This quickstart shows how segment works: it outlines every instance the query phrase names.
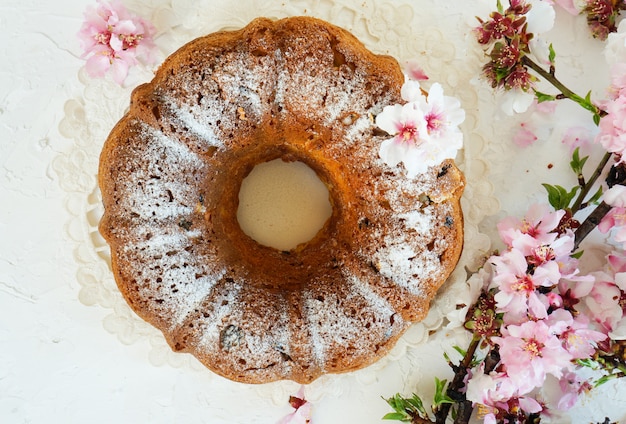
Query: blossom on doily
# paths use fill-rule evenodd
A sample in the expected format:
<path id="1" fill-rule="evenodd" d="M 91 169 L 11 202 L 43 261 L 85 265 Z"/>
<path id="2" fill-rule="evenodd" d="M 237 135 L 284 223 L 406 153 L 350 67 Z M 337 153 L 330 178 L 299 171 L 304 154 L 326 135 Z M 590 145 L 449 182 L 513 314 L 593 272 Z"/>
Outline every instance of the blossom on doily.
<path id="1" fill-rule="evenodd" d="M 530 122 L 522 122 L 513 137 L 513 142 L 520 147 L 526 147 L 530 146 L 536 142 L 538 138 L 535 133 L 535 129 Z"/>
<path id="2" fill-rule="evenodd" d="M 296 395 L 290 396 L 289 403 L 295 410 L 281 419 L 277 424 L 306 424 L 311 423 L 312 404 L 306 400 L 304 394 L 304 386 L 301 386 Z"/>
<path id="3" fill-rule="evenodd" d="M 554 129 L 554 114 L 556 107 L 556 102 L 549 101 L 538 103 L 530 93 L 523 93 L 533 100 L 531 107 L 532 113 L 523 121 L 518 126 L 513 136 L 513 142 L 518 146 L 522 148 L 529 147 L 539 140 L 547 140 Z M 510 92 L 504 93 L 503 99 L 505 99 Z"/>
<path id="4" fill-rule="evenodd" d="M 444 95 L 442 86 L 436 82 L 431 86 L 429 91 L 425 97 L 418 81 L 407 78 L 401 89 L 402 98 L 408 103 L 386 106 L 376 118 L 376 125 L 393 137 L 382 142 L 379 151 L 379 156 L 388 166 L 396 166 L 402 162 L 407 171 L 407 175 L 410 179 L 448 158 L 455 158 L 458 150 L 463 146 L 463 136 L 458 126 L 465 120 L 465 112 L 461 108 L 458 99 Z"/>
<path id="5" fill-rule="evenodd" d="M 86 69 L 91 77 L 102 77 L 110 71 L 115 82 L 122 84 L 126 77 L 130 67 L 136 65 L 140 60 L 151 64 L 154 60 L 152 52 L 154 47 L 153 38 L 155 31 L 154 26 L 140 17 L 134 16 L 118 1 L 97 0 L 97 7 L 89 6 L 84 13 L 85 20 L 78 34 L 84 52 L 82 57 L 87 58 Z"/>
<path id="6" fill-rule="evenodd" d="M 405 71 L 408 76 L 409 80 L 421 81 L 425 81 L 429 79 L 427 75 L 421 66 L 420 62 L 416 59 L 410 59 L 404 62 L 404 68 Z"/>

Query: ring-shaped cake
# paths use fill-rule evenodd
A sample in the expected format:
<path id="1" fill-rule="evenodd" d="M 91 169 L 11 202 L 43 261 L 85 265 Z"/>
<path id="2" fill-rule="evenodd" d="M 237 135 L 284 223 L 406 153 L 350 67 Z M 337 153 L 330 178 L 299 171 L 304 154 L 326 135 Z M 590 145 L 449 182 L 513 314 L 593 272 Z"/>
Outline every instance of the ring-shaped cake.
<path id="1" fill-rule="evenodd" d="M 401 166 L 389 167 L 378 156 L 380 145 L 388 135 L 375 128 L 374 118 L 386 106 L 402 102 L 400 90 L 405 78 L 395 58 L 373 54 L 348 32 L 317 19 L 300 17 L 279 20 L 257 19 L 241 30 L 219 32 L 192 41 L 167 58 L 151 82 L 134 89 L 129 111 L 112 130 L 100 157 L 99 180 L 105 211 L 99 230 L 111 247 L 113 272 L 123 296 L 138 315 L 162 331 L 173 350 L 190 352 L 214 372 L 239 382 L 258 383 L 288 378 L 305 384 L 326 373 L 346 372 L 366 366 L 386 354 L 411 323 L 424 318 L 432 298 L 454 268 L 462 250 L 463 220 L 459 202 L 465 179 L 450 159 L 411 179 Z M 259 244 L 241 230 L 236 217 L 240 184 L 256 165 L 276 159 L 302 162 L 315 171 L 328 189 L 333 214 L 314 238 L 287 252 Z"/>

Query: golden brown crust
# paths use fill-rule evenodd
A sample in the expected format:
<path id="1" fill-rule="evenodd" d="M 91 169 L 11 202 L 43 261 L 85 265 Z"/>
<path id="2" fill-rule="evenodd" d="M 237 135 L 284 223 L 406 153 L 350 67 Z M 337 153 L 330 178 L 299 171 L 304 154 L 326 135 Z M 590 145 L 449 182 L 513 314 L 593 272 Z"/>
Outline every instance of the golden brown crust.
<path id="1" fill-rule="evenodd" d="M 191 352 L 214 372 L 238 381 L 254 383 L 285 379 L 307 383 L 324 373 L 349 371 L 368 365 L 384 355 L 411 323 L 423 318 L 436 291 L 454 269 L 462 248 L 463 224 L 459 200 L 464 186 L 464 178 L 451 160 L 409 181 L 400 167 L 391 169 L 378 159 L 378 147 L 385 137 L 375 131 L 371 120 L 384 106 L 400 102 L 400 87 L 405 80 L 395 59 L 371 54 L 350 33 L 319 20 L 300 17 L 274 21 L 259 18 L 240 31 L 215 33 L 192 41 L 168 58 L 151 81 L 133 91 L 130 110 L 111 132 L 101 153 L 99 179 L 105 210 L 99 230 L 111 246 L 113 269 L 118 286 L 134 311 L 162 331 L 173 349 Z M 313 168 L 328 187 L 334 212 L 316 238 L 286 253 L 258 244 L 240 230 L 236 217 L 240 183 L 256 164 L 278 158 L 301 161 Z"/>

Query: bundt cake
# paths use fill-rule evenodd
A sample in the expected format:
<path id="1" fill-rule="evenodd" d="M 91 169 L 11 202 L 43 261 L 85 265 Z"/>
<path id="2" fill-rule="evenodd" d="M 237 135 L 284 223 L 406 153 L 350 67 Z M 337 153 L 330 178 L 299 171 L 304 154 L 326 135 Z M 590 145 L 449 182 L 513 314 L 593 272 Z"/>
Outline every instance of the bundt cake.
<path id="1" fill-rule="evenodd" d="M 380 144 L 388 135 L 375 127 L 374 118 L 385 106 L 401 102 L 402 71 L 394 58 L 372 54 L 349 32 L 314 18 L 296 17 L 274 21 L 260 17 L 241 30 L 219 32 L 191 41 L 165 60 L 152 81 L 134 89 L 129 110 L 109 134 L 100 157 L 99 182 L 105 211 L 98 228 L 111 247 L 112 269 L 121 292 L 135 313 L 163 332 L 172 349 L 191 353 L 215 373 L 240 382 L 259 383 L 287 378 L 305 384 L 326 373 L 344 372 L 364 367 L 386 354 L 411 323 L 424 318 L 431 299 L 455 267 L 462 249 L 463 223 L 459 200 L 465 183 L 462 175 L 450 159 L 410 179 L 402 166 L 389 167 L 378 156 Z M 333 213 L 313 239 L 287 251 L 262 245 L 241 231 L 236 215 L 240 185 L 256 164 L 278 159 L 300 161 L 314 170 L 327 187 Z"/>

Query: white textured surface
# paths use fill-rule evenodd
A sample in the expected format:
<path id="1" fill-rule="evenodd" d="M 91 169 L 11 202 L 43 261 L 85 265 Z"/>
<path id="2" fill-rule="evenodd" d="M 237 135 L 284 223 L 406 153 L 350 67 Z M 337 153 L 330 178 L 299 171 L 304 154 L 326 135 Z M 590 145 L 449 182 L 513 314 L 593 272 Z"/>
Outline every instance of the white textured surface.
<path id="1" fill-rule="evenodd" d="M 76 36 L 85 6 L 96 2 L 82 0 L 32 1 L 3 0 L 0 10 L 0 208 L 0 422 L 15 423 L 272 423 L 290 411 L 286 396 L 297 391 L 297 384 L 279 384 L 258 387 L 233 383 L 214 376 L 184 355 L 169 354 L 161 337 L 142 325 L 119 302 L 109 270 L 104 264 L 107 253 L 92 231 L 97 223 L 95 171 L 99 146 L 89 144 L 92 139 L 103 139 L 128 103 L 127 91 L 104 81 L 93 82 L 78 72 L 82 65 Z M 498 209 L 520 215 L 528 202 L 543 195 L 538 181 L 564 182 L 566 163 L 559 163 L 558 130 L 577 123 L 581 115 L 566 106 L 558 108 L 561 116 L 550 140 L 523 152 L 509 142 L 516 121 L 495 113 L 491 93 L 487 88 L 464 86 L 468 72 L 476 72 L 482 58 L 479 48 L 466 50 L 464 24 L 474 25 L 474 15 L 486 15 L 493 2 L 423 1 L 417 11 L 403 2 L 347 0 L 243 1 L 133 0 L 124 2 L 163 28 L 175 26 L 177 37 L 168 31 L 160 36 L 159 44 L 166 53 L 196 33 L 217 30 L 221 19 L 232 27 L 242 26 L 253 16 L 278 17 L 297 13 L 332 18 L 363 37 L 367 45 L 378 53 L 391 44 L 398 59 L 428 56 L 424 66 L 429 74 L 441 69 L 438 78 L 467 105 L 477 106 L 469 111 L 465 131 L 471 134 L 462 165 L 469 176 L 491 176 L 491 181 L 473 181 L 464 205 L 467 221 L 481 223 L 481 231 L 492 234 L 494 220 L 483 216 Z M 435 376 L 450 377 L 441 352 L 463 342 L 464 331 L 443 328 L 425 343 L 428 328 L 440 328 L 445 318 L 455 323 L 454 298 L 466 296 L 467 289 L 454 284 L 437 300 L 434 313 L 403 337 L 404 345 L 383 362 L 358 373 L 323 378 L 307 389 L 314 404 L 314 419 L 317 424 L 377 422 L 389 409 L 379 397 L 414 391 L 428 396 Z M 582 21 L 561 15 L 556 24 L 563 30 L 555 42 L 565 81 L 581 92 L 591 87 L 599 98 L 607 81 L 606 72 L 595 68 L 602 61 L 600 44 L 587 38 Z M 601 421 L 606 415 L 626 423 L 626 388 L 623 382 L 604 386 L 571 414 L 577 423 Z M 484 251 L 490 246 L 474 226 L 467 229 L 475 250 Z M 404 42 L 415 31 L 419 36 L 413 44 Z M 61 136 L 58 126 L 73 135 L 73 140 Z M 146 74 L 137 73 L 131 76 L 140 81 Z M 594 83 L 585 79 L 584 75 L 595 75 Z M 90 127 L 74 125 L 89 120 Z"/>

